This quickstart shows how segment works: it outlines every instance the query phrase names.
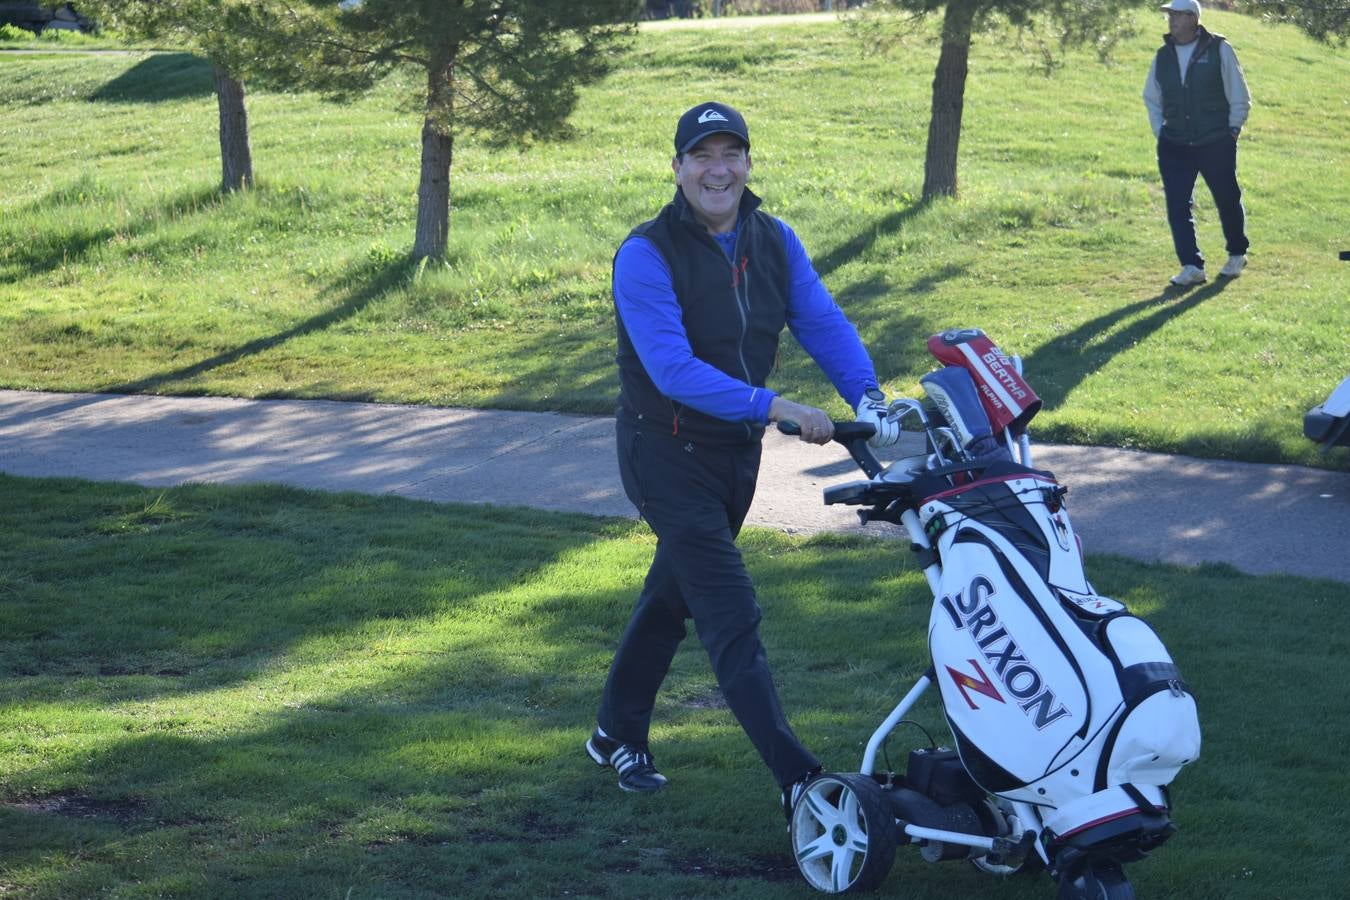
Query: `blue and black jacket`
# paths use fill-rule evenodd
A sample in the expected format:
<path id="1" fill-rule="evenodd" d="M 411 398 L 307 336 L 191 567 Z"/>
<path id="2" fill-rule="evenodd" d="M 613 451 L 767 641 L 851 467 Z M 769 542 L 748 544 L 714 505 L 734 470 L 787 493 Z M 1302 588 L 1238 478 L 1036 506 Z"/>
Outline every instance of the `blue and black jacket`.
<path id="1" fill-rule="evenodd" d="M 724 444 L 757 441 L 762 435 L 774 393 L 764 385 L 777 360 L 779 335 L 786 324 L 847 402 L 854 406 L 867 388 L 877 386 L 874 368 L 856 332 L 825 289 L 795 234 L 782 221 L 759 210 L 760 199 L 747 189 L 742 197 L 737 228 L 730 234 L 713 236 L 695 217 L 679 190 L 656 217 L 632 230 L 614 258 L 614 282 L 620 383 L 619 416 L 637 426 L 702 442 Z"/>

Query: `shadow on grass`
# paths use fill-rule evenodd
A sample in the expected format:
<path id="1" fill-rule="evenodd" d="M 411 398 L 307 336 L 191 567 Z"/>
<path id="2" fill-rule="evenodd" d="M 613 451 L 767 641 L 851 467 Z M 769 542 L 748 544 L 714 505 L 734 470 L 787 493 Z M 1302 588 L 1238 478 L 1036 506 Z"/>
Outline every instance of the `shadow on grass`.
<path id="1" fill-rule="evenodd" d="M 175 894 L 281 896 L 558 896 L 781 896 L 782 883 L 794 883 L 768 777 L 726 711 L 684 701 L 707 696 L 707 661 L 692 634 L 677 660 L 656 715 L 672 789 L 655 797 L 627 798 L 579 752 L 611 649 L 637 591 L 648 546 L 627 546 L 631 527 L 580 517 L 532 516 L 364 498 L 245 492 L 236 512 L 205 533 L 191 516 L 110 530 L 98 524 L 145 492 L 120 485 L 77 492 L 84 516 L 38 508 L 41 492 L 18 504 L 36 518 L 15 531 L 46 533 L 53 571 L 120 564 L 131 591 L 122 598 L 62 590 L 42 605 L 47 617 L 67 617 L 44 627 L 65 648 L 31 689 L 10 678 L 5 696 L 36 707 L 72 705 L 59 726 L 81 742 L 79 751 L 32 756 L 8 778 L 0 828 L 14 872 L 37 873 L 54 895 L 89 895 L 128 889 Z M 1231 845 L 1231 830 L 1206 807 L 1241 802 L 1239 821 L 1276 809 L 1290 784 L 1321 790 L 1336 770 L 1323 748 L 1344 744 L 1350 710 L 1337 692 L 1288 693 L 1285 684 L 1334 682 L 1343 673 L 1350 601 L 1346 586 L 1241 577 L 1225 568 L 1180 569 L 1093 558 L 1090 573 L 1101 588 L 1145 609 L 1202 700 L 1206 756 L 1185 775 L 1180 793 L 1188 846 L 1202 857 Z M 929 594 L 902 544 L 825 536 L 803 546 L 757 532 L 746 538 L 748 561 L 766 605 L 765 635 L 787 707 L 807 742 L 842 771 L 851 767 L 866 736 L 923 667 Z M 80 671 L 94 638 L 105 662 L 170 655 L 197 633 L 225 636 L 190 690 L 157 691 L 146 680 Z M 1299 809 L 1269 831 L 1272 884 L 1337 847 L 1336 831 Z M 214 564 L 207 576 L 253 604 L 220 598 L 184 615 L 181 635 L 165 634 L 161 617 L 191 591 L 169 578 L 152 592 L 134 577 L 168 553 L 186 576 Z M 902 876 L 915 899 L 980 895 L 989 882 L 968 867 L 926 867 L 911 857 Z M 258 696 L 257 718 L 237 724 L 238 706 L 216 712 L 208 694 L 239 681 L 232 703 Z M 181 698 L 181 713 L 147 716 L 134 704 L 168 692 Z M 213 509 L 212 488 L 173 491 L 183 512 Z M 27 568 L 5 562 L 0 592 L 12 601 Z M 1281 596 L 1281 614 L 1251 643 L 1251 623 L 1266 618 L 1272 592 Z M 48 591 L 49 572 L 32 572 L 17 594 Z M 259 550 L 276 544 L 272 564 L 241 551 L 240 540 Z M 122 638 L 104 633 L 130 620 L 136 625 Z M 9 550 L 30 562 L 38 549 L 20 545 Z M 1238 801 L 1233 793 L 1234 764 L 1245 786 Z M 1280 703 L 1281 716 L 1262 715 L 1268 702 Z"/>
<path id="2" fill-rule="evenodd" d="M 692 635 L 674 666 L 657 713 L 662 756 L 673 787 L 654 797 L 625 797 L 580 754 L 607 652 L 639 583 L 596 589 L 549 568 L 571 550 L 514 552 L 519 570 L 498 573 L 502 581 L 546 580 L 550 587 L 505 604 L 491 602 L 492 581 L 473 592 L 487 602 L 439 618 L 418 645 L 369 653 L 386 664 L 349 684 L 320 687 L 293 705 L 267 695 L 276 673 L 256 671 L 261 709 L 256 728 L 198 728 L 190 710 L 178 734 L 164 720 L 88 736 L 83 752 L 47 757 L 12 783 L 49 785 L 44 794 L 10 792 L 0 823 L 15 872 L 39 872 L 50 892 L 85 895 L 128 888 L 194 895 L 315 896 L 779 896 L 795 877 L 767 775 L 725 709 L 697 705 L 707 694 L 707 662 Z M 1207 860 L 1232 844 L 1226 816 L 1246 821 L 1259 810 L 1279 809 L 1290 788 L 1322 790 L 1338 770 L 1323 748 L 1344 743 L 1350 710 L 1336 691 L 1289 694 L 1280 685 L 1343 673 L 1348 604 L 1346 587 L 1244 578 L 1224 568 L 1145 567 L 1116 558 L 1093 558 L 1094 579 L 1107 591 L 1142 605 L 1201 699 L 1206 754 L 1179 781 L 1178 800 L 1187 854 L 1170 848 L 1136 871 L 1153 896 L 1177 898 L 1175 866 L 1192 854 Z M 778 539 L 752 538 L 748 561 L 771 608 L 765 626 L 770 655 L 798 730 L 835 770 L 850 771 L 867 735 L 923 668 L 928 591 L 910 563 L 897 581 L 886 543 L 823 538 L 821 554 L 786 552 Z M 1337 833 L 1300 809 L 1279 815 L 1263 877 L 1282 884 L 1308 855 L 1335 852 Z M 989 881 L 969 867 L 929 867 L 910 855 L 893 877 L 917 900 L 985 895 Z M 1249 628 L 1279 590 L 1285 613 L 1255 648 Z M 336 609 L 331 627 L 350 631 L 362 625 L 357 606 Z M 927 739 L 902 730 L 890 746 L 893 761 Z M 478 640 L 454 640 L 474 613 L 489 623 Z M 941 720 L 930 696 L 916 718 L 941 735 Z M 1280 695 L 1280 716 L 1262 715 L 1259 697 Z M 447 568 L 422 573 L 429 591 Z M 1045 880 L 1016 895 L 1053 892 Z M 822 602 L 832 610 L 827 628 L 820 626 Z M 519 537 L 492 533 L 485 545 Z"/>
<path id="3" fill-rule="evenodd" d="M 245 343 L 197 362 L 130 381 L 106 386 L 100 394 L 83 395 L 49 408 L 49 412 L 63 412 L 94 405 L 106 399 L 104 395 L 155 393 L 163 391 L 177 382 L 270 350 L 294 338 L 326 329 L 357 314 L 392 288 L 406 280 L 416 265 L 409 258 L 383 263 L 372 263 L 348 273 L 337 283 L 350 282 L 356 283 L 332 308 L 299 322 L 286 329 Z"/>
<path id="4" fill-rule="evenodd" d="M 873 274 L 859 281 L 843 285 L 836 293 L 836 300 L 857 329 L 873 361 L 879 379 L 884 387 L 905 372 L 926 370 L 929 360 L 925 340 L 933 331 L 933 324 L 905 298 L 911 295 L 933 291 L 941 282 L 960 277 L 967 270 L 963 267 L 948 265 L 919 277 L 907 285 L 892 285 L 883 275 Z"/>
<path id="5" fill-rule="evenodd" d="M 964 266 L 947 265 L 919 277 L 907 285 L 891 285 L 884 276 L 875 274 L 838 288 L 835 294 L 836 300 L 859 330 L 874 362 L 879 380 L 885 384 L 905 372 L 923 368 L 927 356 L 924 341 L 933 329 L 923 316 L 909 312 L 910 306 L 904 302 L 904 295 L 931 293 L 944 282 L 961 277 L 968 269 Z M 884 216 L 814 261 L 817 272 L 824 278 L 835 274 L 844 266 L 867 255 L 880 240 L 902 233 L 905 226 L 928 208 L 931 201 L 921 199 L 911 205 Z"/>
<path id="6" fill-rule="evenodd" d="M 90 101 L 125 103 L 156 103 L 174 100 L 198 98 L 214 94 L 214 86 L 211 64 L 202 58 L 186 53 L 156 53 L 143 60 L 105 84 L 89 96 Z"/>
<path id="7" fill-rule="evenodd" d="M 0 283 L 16 283 L 25 278 L 55 270 L 63 266 L 84 261 L 99 247 L 117 237 L 130 238 L 151 232 L 166 220 L 176 220 L 220 207 L 230 200 L 213 187 L 182 191 L 155 207 L 142 211 L 134 221 L 121 224 L 101 224 L 91 227 L 81 223 L 91 217 L 82 214 L 78 223 L 66 228 L 44 228 L 22 236 L 11 234 L 9 246 L 0 251 Z M 67 207 L 76 212 L 83 206 L 106 199 L 95 182 L 86 175 L 73 182 L 56 189 L 21 212 L 19 218 Z"/>
<path id="8" fill-rule="evenodd" d="M 1061 406 L 1072 391 L 1088 377 L 1105 366 L 1117 355 L 1146 340 L 1172 321 L 1221 293 L 1230 279 L 1219 279 L 1198 289 L 1168 288 L 1156 296 L 1114 309 L 1044 344 L 1023 359 L 1024 369 L 1034 374 L 1034 388 L 1048 410 Z M 1119 325 L 1135 316 L 1151 310 L 1149 314 L 1113 331 Z"/>
<path id="9" fill-rule="evenodd" d="M 0 806 L 0 829 L 14 863 L 34 866 L 56 893 L 86 894 L 136 883 L 206 897 L 237 893 L 240 883 L 256 896 L 399 896 L 519 896 L 598 895 L 617 884 L 620 895 L 713 896 L 731 886 L 797 881 L 784 847 L 771 781 L 725 710 L 669 700 L 698 696 L 708 665 L 696 639 L 687 641 L 659 719 L 685 731 L 669 759 L 684 776 L 683 790 L 652 798 L 627 798 L 580 753 L 610 652 L 641 581 L 638 569 L 622 585 L 594 587 L 587 577 L 602 557 L 572 559 L 591 541 L 623 535 L 577 517 L 535 518 L 526 528 L 483 522 L 461 553 L 436 551 L 437 532 L 472 524 L 422 505 L 370 501 L 386 506 L 379 521 L 358 508 L 331 525 L 340 543 L 319 544 L 328 560 L 377 541 L 401 515 L 426 521 L 420 551 L 441 555 L 435 566 L 402 559 L 404 612 L 388 620 L 390 634 L 421 631 L 423 638 L 379 646 L 381 620 L 339 571 L 346 599 L 325 592 L 325 624 L 304 631 L 345 635 L 344 646 L 245 667 L 261 702 L 256 724 L 215 726 L 212 698 L 177 692 L 183 715 L 101 731 L 80 754 L 50 756 L 11 785 L 9 807 Z M 319 585 L 283 576 L 275 614 L 250 621 L 224 603 L 203 608 L 202 628 L 227 632 L 239 625 L 267 647 L 293 646 L 265 629 L 308 615 Z M 828 557 L 803 566 L 800 559 L 754 561 L 771 588 L 789 578 L 830 579 Z M 464 567 L 484 577 L 451 606 L 438 601 L 440 586 Z M 856 606 L 839 611 L 834 642 L 853 643 L 870 613 Z M 807 610 L 786 604 L 779 619 L 820 651 Z M 279 703 L 274 693 L 328 668 L 336 675 Z M 209 692 L 235 667 L 227 658 L 197 678 Z M 73 673 L 48 676 L 55 691 L 91 682 Z M 146 691 L 98 698 L 99 706 L 153 699 Z M 140 618 L 159 604 L 144 595 L 123 612 Z M 524 585 L 505 602 L 494 596 L 501 588 Z M 344 679 L 343 654 L 362 668 Z M 80 862 L 63 861 L 71 847 L 81 847 Z M 302 546 L 316 537 L 301 530 L 292 540 Z M 366 650 L 359 644 L 362 631 L 377 635 Z M 643 551 L 625 550 L 620 566 Z M 848 677 L 846 666 L 825 676 Z"/>
<path id="10" fill-rule="evenodd" d="M 437 615 L 474 616 L 482 598 L 538 578 L 538 573 L 621 526 L 594 517 L 524 513 L 510 509 L 427 504 L 395 498 L 302 491 L 277 486 L 152 488 L 66 479 L 22 479 L 0 476 L 6 497 L 4 550 L 0 552 L 0 635 L 0 670 L 7 674 L 0 695 L 8 702 L 37 702 L 49 688 L 48 679 L 102 677 L 103 700 L 114 702 L 219 691 L 238 681 L 267 676 L 273 659 L 311 638 L 369 629 L 386 641 L 413 622 Z M 75 543 L 83 548 L 78 559 L 69 558 L 63 549 Z M 21 689 L 13 682 L 26 677 L 40 679 Z M 359 645 L 346 651 L 366 656 Z"/>
<path id="11" fill-rule="evenodd" d="M 510 385 L 483 400 L 483 408 L 609 415 L 615 410 L 619 387 L 614 362 L 614 327 L 612 318 L 604 318 L 583 329 L 516 331 L 503 336 L 502 352 L 511 355 L 513 377 Z M 883 383 L 916 364 L 926 352 L 922 339 L 929 334 L 927 324 L 900 299 L 893 303 L 885 300 L 912 290 L 930 290 L 937 282 L 959 276 L 963 269 L 948 267 L 923 277 L 907 288 L 891 286 L 883 275 L 872 273 L 842 284 L 833 296 L 863 337 Z M 767 378 L 769 388 L 803 402 L 834 403 L 837 398 L 827 378 L 786 330 L 780 337 L 778 366 Z"/>
<path id="12" fill-rule="evenodd" d="M 905 224 L 914 218 L 928 207 L 929 201 L 922 199 L 909 207 L 892 213 L 880 219 L 869 228 L 865 228 L 828 253 L 814 261 L 817 272 L 823 277 L 833 273 L 842 266 L 861 257 L 881 238 L 893 235 L 901 231 Z"/>
<path id="13" fill-rule="evenodd" d="M 356 314 L 396 285 L 406 280 L 416 266 L 410 261 L 406 259 L 373 266 L 370 273 L 354 280 L 358 284 L 337 305 L 324 312 L 304 320 L 282 331 L 259 338 L 195 363 L 128 382 L 107 386 L 104 391 L 118 394 L 158 392 L 177 381 L 192 378 L 215 369 L 272 349 L 294 338 L 323 330 Z"/>

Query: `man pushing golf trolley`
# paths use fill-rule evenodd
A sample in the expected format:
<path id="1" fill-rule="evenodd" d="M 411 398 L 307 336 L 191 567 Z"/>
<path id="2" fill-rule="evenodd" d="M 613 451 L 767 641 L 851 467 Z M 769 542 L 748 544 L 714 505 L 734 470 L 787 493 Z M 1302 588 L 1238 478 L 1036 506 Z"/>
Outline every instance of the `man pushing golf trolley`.
<path id="1" fill-rule="evenodd" d="M 856 422 L 837 422 L 835 439 L 844 445 L 868 479 L 826 489 L 825 503 L 859 505 L 862 522 L 887 521 L 905 530 L 934 595 L 927 634 L 932 665 L 870 736 L 857 774 L 825 774 L 810 782 L 791 809 L 789 832 L 799 871 L 814 888 L 830 893 L 873 889 L 887 875 L 898 844 L 915 844 L 926 861 L 968 859 L 980 869 L 998 876 L 1043 867 L 1059 882 L 1059 900 L 1125 900 L 1135 895 L 1121 868 L 1164 843 L 1174 831 L 1169 783 L 1201 750 L 1197 711 L 1191 691 L 1153 629 L 1114 600 L 1098 595 L 1086 578 L 1081 548 L 1064 507 L 1065 490 L 1050 473 L 1033 468 L 1026 426 L 1041 404 L 1022 376 L 1019 360 L 1006 356 L 977 328 L 935 334 L 927 346 L 943 367 L 921 379 L 929 403 L 902 398 L 890 404 L 889 417 L 924 434 L 924 452 L 882 467 L 866 443 L 874 426 Z M 878 752 L 923 694 L 936 683 L 955 749 L 928 746 L 910 751 L 904 772 L 878 771 Z"/>

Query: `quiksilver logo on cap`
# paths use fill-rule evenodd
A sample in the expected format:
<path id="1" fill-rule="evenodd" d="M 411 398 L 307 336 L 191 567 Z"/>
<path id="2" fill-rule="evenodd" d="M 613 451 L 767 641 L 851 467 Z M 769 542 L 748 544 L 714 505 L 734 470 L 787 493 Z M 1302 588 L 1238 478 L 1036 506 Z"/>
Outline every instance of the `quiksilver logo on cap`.
<path id="1" fill-rule="evenodd" d="M 718 121 L 727 122 L 727 118 L 715 109 L 709 108 L 699 116 L 697 121 L 702 124 L 712 121 Z"/>

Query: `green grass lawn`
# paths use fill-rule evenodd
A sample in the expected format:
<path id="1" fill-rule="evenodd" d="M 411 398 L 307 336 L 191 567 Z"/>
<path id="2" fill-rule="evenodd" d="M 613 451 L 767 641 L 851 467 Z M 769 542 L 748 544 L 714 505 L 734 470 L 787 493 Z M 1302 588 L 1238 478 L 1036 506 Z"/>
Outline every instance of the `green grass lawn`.
<path id="1" fill-rule="evenodd" d="M 652 741 L 671 787 L 653 798 L 625 795 L 581 753 L 610 655 L 654 548 L 648 531 L 632 522 L 250 486 L 165 489 L 0 477 L 0 871 L 0 895 L 31 897 L 807 897 L 811 892 L 794 872 L 773 783 L 724 706 L 695 638 L 686 642 L 659 701 Z M 1348 777 L 1337 750 L 1350 742 L 1350 703 L 1339 686 L 1349 678 L 1350 586 L 1326 582 L 1242 576 L 1224 567 L 1187 570 L 1095 557 L 1088 567 L 1098 588 L 1121 598 L 1158 628 L 1199 697 L 1205 749 L 1174 785 L 1180 834 L 1130 872 L 1142 898 L 1336 897 L 1345 883 Z M 787 709 L 802 738 L 835 770 L 857 769 L 866 737 L 924 667 L 928 590 L 901 542 L 827 536 L 806 540 L 753 529 L 743 541 L 767 613 L 763 633 Z M 1053 898 L 1048 878 L 997 882 L 963 864 L 929 865 L 902 850 L 881 897 Z M 891 742 L 893 762 L 924 741 L 907 729 Z M 944 733 L 934 699 L 917 716 L 935 735 Z"/>
<path id="2" fill-rule="evenodd" d="M 1151 12 L 1108 69 L 1080 52 L 1053 79 L 1039 76 L 1007 35 L 981 36 L 974 47 L 961 152 L 961 199 L 922 206 L 919 194 L 935 46 L 918 35 L 890 58 L 865 57 L 837 21 L 644 30 L 611 78 L 583 93 L 570 142 L 502 151 L 466 136 L 456 142 L 449 265 L 418 271 L 408 265 L 419 145 L 419 120 L 394 83 L 372 98 L 343 105 L 254 85 L 249 98 L 258 190 L 220 199 L 216 112 L 207 66 L 187 55 L 0 55 L 0 384 L 14 388 L 381 400 L 458 406 L 610 412 L 615 391 L 608 264 L 618 241 L 669 198 L 669 137 L 678 112 L 707 97 L 727 98 L 748 113 L 754 142 L 754 188 L 800 232 L 826 282 L 861 330 L 891 391 L 912 392 L 929 365 L 922 339 L 943 327 L 981 325 L 1008 350 L 1026 356 L 1030 379 L 1047 403 L 1038 423 L 1041 438 L 1246 459 L 1347 466 L 1345 451 L 1323 459 L 1301 435 L 1301 416 L 1345 376 L 1349 267 L 1335 259 L 1347 233 L 1350 61 L 1291 30 L 1216 11 L 1205 22 L 1230 37 L 1242 57 L 1257 103 L 1240 152 L 1254 250 L 1246 276 L 1184 292 L 1163 289 L 1175 269 L 1140 91 L 1163 21 Z M 793 397 L 846 410 L 790 340 L 773 384 Z M 1212 259 L 1223 257 L 1217 222 L 1204 189 L 1199 190 L 1201 238 Z"/>
<path id="3" fill-rule="evenodd" d="M 934 47 L 916 39 L 892 59 L 864 58 L 835 22 L 645 30 L 614 76 L 583 94 L 573 141 L 516 152 L 457 142 L 450 265 L 419 271 L 408 264 L 418 150 L 417 114 L 396 106 L 397 88 L 346 106 L 256 86 L 249 96 L 259 189 L 222 200 L 209 70 L 187 55 L 0 55 L 0 387 L 335 398 L 609 413 L 615 388 L 607 267 L 617 241 L 667 199 L 669 134 L 679 111 L 707 97 L 728 98 L 751 117 L 757 190 L 799 230 L 832 290 L 863 331 L 890 389 L 911 392 L 928 366 L 922 338 L 949 325 L 981 325 L 1026 363 L 1047 408 L 1037 421 L 1042 438 L 1328 465 L 1300 435 L 1300 416 L 1345 375 L 1349 267 L 1334 260 L 1347 238 L 1347 57 L 1251 19 L 1207 11 L 1206 22 L 1237 45 L 1258 103 L 1241 151 L 1254 246 L 1248 275 L 1185 293 L 1160 289 L 1174 269 L 1140 93 L 1160 16 L 1105 70 L 1082 54 L 1047 81 L 996 37 L 977 42 L 968 97 L 960 200 L 921 206 L 918 195 Z M 0 895 L 29 897 L 810 896 L 791 864 L 773 784 L 725 708 L 695 640 L 680 654 L 658 706 L 654 745 L 672 787 L 654 798 L 624 796 L 581 752 L 605 670 L 654 546 L 634 522 L 257 487 L 156 489 L 0 476 Z M 1336 897 L 1346 884 L 1347 776 L 1338 758 L 1350 739 L 1349 586 L 1094 558 L 1092 581 L 1156 625 L 1199 696 L 1205 752 L 1176 782 L 1178 837 L 1130 873 L 1142 897 L 1186 899 Z M 927 587 L 898 542 L 826 536 L 805 540 L 753 529 L 742 540 L 767 613 L 763 634 L 794 726 L 831 769 L 857 769 L 866 737 L 924 666 Z M 903 851 L 881 896 L 1052 898 L 1047 879 L 995 882 L 963 865 L 930 866 Z M 786 346 L 776 386 L 844 413 L 795 346 Z M 1219 256 L 1217 221 L 1201 190 L 1202 243 Z M 918 717 L 941 734 L 933 702 Z"/>

